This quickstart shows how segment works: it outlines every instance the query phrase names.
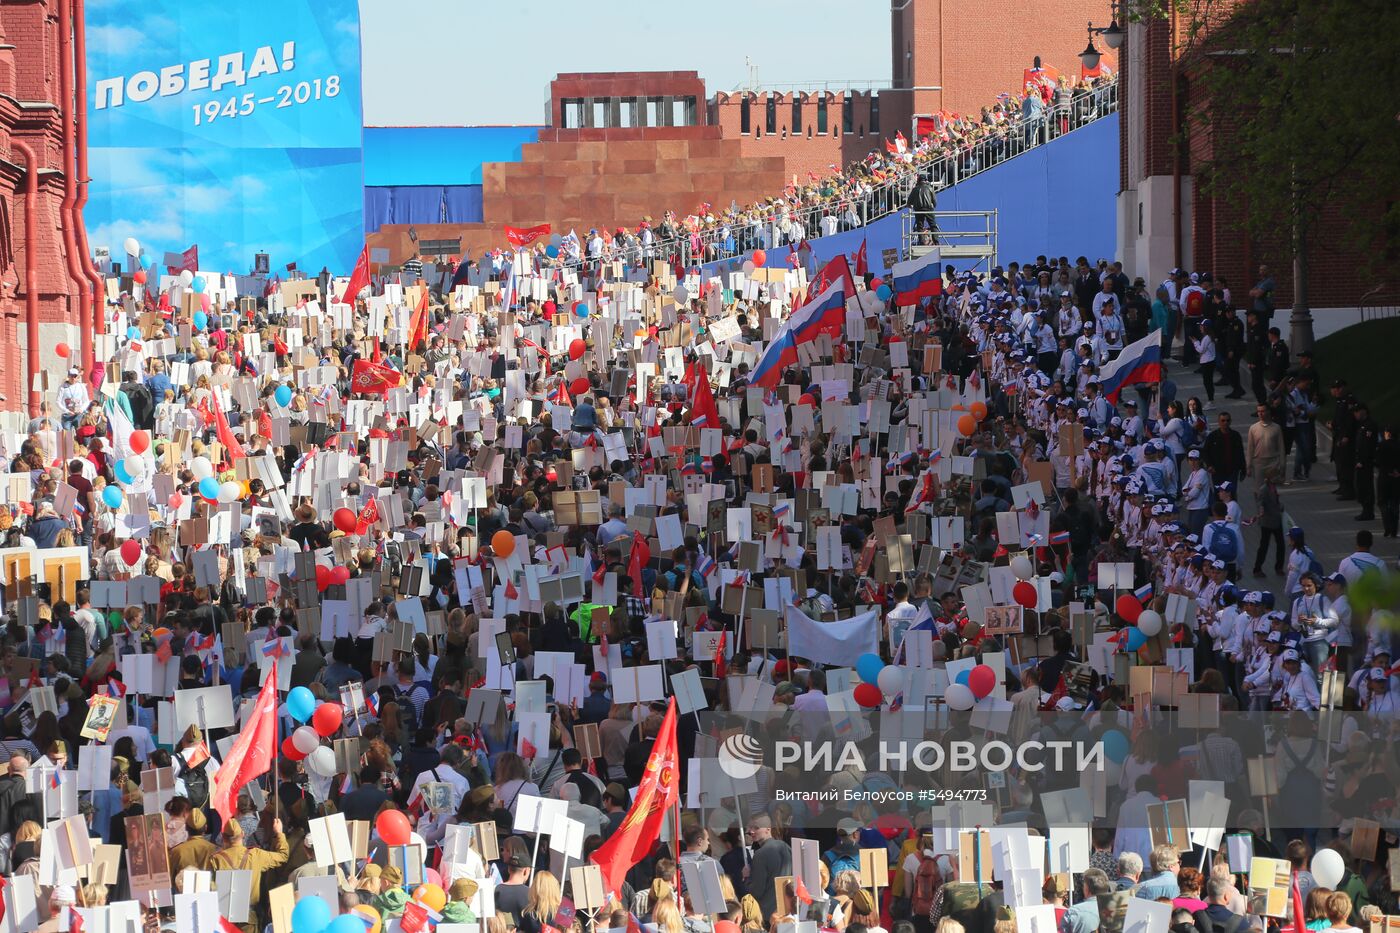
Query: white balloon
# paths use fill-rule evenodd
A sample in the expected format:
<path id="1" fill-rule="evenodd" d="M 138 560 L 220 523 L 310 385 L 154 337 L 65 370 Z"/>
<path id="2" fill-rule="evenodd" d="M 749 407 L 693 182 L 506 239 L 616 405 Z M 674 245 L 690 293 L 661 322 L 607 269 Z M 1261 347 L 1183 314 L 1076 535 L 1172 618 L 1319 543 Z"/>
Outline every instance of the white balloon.
<path id="1" fill-rule="evenodd" d="M 133 455 L 123 459 L 123 465 L 127 473 L 134 479 L 144 475 L 145 461 L 138 455 Z"/>
<path id="2" fill-rule="evenodd" d="M 241 494 L 241 487 L 239 483 L 234 481 L 227 481 L 220 485 L 217 500 L 221 503 L 231 503 L 237 501 Z"/>
<path id="3" fill-rule="evenodd" d="M 332 777 L 336 772 L 336 763 L 334 751 L 330 746 L 320 745 L 305 760 L 307 769 L 313 773 L 323 777 Z"/>
<path id="4" fill-rule="evenodd" d="M 190 470 L 194 474 L 196 481 L 209 477 L 213 475 L 213 466 L 208 457 L 202 456 L 198 456 L 193 459 L 190 464 Z"/>
<path id="5" fill-rule="evenodd" d="M 973 708 L 977 702 L 976 696 L 966 684 L 953 683 L 948 686 L 945 693 L 945 699 L 949 707 L 954 710 L 965 711 Z"/>
<path id="6" fill-rule="evenodd" d="M 1024 555 L 1018 555 L 1011 559 L 1009 566 L 1017 580 L 1029 580 L 1034 574 L 1034 567 L 1030 558 Z"/>
<path id="7" fill-rule="evenodd" d="M 903 668 L 893 665 L 886 665 L 880 672 L 877 678 L 877 684 L 882 693 L 887 696 L 894 696 L 901 692 L 905 686 L 906 678 Z"/>
<path id="8" fill-rule="evenodd" d="M 1333 849 L 1324 849 L 1317 852 L 1314 856 L 1311 863 L 1311 871 L 1319 886 L 1334 889 L 1338 887 L 1345 873 L 1345 864 L 1340 854 Z"/>
<path id="9" fill-rule="evenodd" d="M 751 275 L 756 267 L 752 260 L 745 260 L 742 267 L 743 272 L 747 275 Z"/>
<path id="10" fill-rule="evenodd" d="M 140 256 L 140 243 L 133 237 L 127 237 L 124 242 L 124 248 L 127 254 L 131 256 Z"/>
<path id="11" fill-rule="evenodd" d="M 292 735 L 293 745 L 304 754 L 310 756 L 321 744 L 321 738 L 310 725 L 304 725 L 297 728 Z"/>
<path id="12" fill-rule="evenodd" d="M 187 287 L 191 285 L 194 277 L 193 273 L 187 269 L 181 272 L 179 277 L 182 284 Z"/>
<path id="13" fill-rule="evenodd" d="M 674 292 L 674 299 L 677 304 L 682 305 L 688 304 L 690 297 L 688 291 L 684 285 L 678 285 Z"/>
<path id="14" fill-rule="evenodd" d="M 1149 638 L 1156 636 L 1163 628 L 1163 618 L 1159 613 L 1153 610 L 1145 610 L 1140 613 L 1136 626 Z"/>

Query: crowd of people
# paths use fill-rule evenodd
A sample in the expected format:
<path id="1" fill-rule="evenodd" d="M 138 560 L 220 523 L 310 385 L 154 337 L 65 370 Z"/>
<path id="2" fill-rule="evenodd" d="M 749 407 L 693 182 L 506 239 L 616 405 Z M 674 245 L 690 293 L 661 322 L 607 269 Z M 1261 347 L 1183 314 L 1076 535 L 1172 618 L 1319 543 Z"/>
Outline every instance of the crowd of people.
<path id="1" fill-rule="evenodd" d="M 1091 77 L 1058 76 L 1041 78 L 1014 93 L 1006 93 L 976 114 L 940 113 L 926 134 L 906 142 L 901 131 L 896 141 L 840 169 L 835 164 L 824 178 L 811 173 L 805 181 L 763 201 L 745 205 L 699 205 L 690 213 L 666 211 L 659 222 L 647 215 L 633 228 L 574 230 L 530 246 L 538 265 L 575 268 L 616 261 L 638 268 L 664 257 L 685 267 L 746 255 L 754 250 L 797 245 L 811 239 L 858 228 L 905 206 L 916 183 L 923 179 L 934 192 L 1040 143 L 1048 141 L 1109 114 L 1116 108 L 1117 81 L 1107 72 Z M 446 264 L 430 267 L 430 281 L 448 284 L 457 270 Z"/>
<path id="2" fill-rule="evenodd" d="M 1110 932 L 1166 915 L 1173 933 L 1276 931 L 1294 916 L 1229 842 L 1246 835 L 1252 859 L 1280 858 L 1308 929 L 1347 930 L 1400 909 L 1390 883 L 1396 838 L 1396 618 L 1385 605 L 1351 605 L 1350 590 L 1387 569 L 1363 529 L 1354 554 L 1326 567 L 1278 504 L 1290 452 L 1294 482 L 1314 478 L 1318 373 L 1279 341 L 1266 269 L 1239 313 L 1224 281 L 1177 271 L 1151 294 L 1116 263 L 1041 256 L 979 277 L 952 267 L 912 298 L 900 274 L 854 276 L 833 256 L 812 282 L 654 276 L 626 288 L 582 274 L 589 301 L 570 300 L 542 251 L 529 269 L 558 300 L 525 289 L 367 290 L 185 310 L 178 277 L 110 309 L 113 377 L 94 387 L 74 368 L 9 450 L 11 508 L 0 510 L 6 611 L 0 686 L 7 773 L 0 777 L 0 855 L 6 911 L 38 931 L 78 929 L 72 918 L 128 906 L 151 929 L 192 929 L 178 914 L 200 872 L 248 871 L 246 906 L 213 881 L 242 929 L 318 933 L 471 923 L 492 933 L 641 928 L 656 933 L 774 933 L 806 920 L 845 933 Z M 1034 893 L 958 848 L 992 824 L 1055 833 L 1048 795 L 1080 786 L 1077 772 L 940 775 L 949 790 L 988 793 L 989 823 L 904 800 L 799 806 L 778 797 L 795 779 L 763 759 L 755 791 L 696 807 L 690 761 L 715 758 L 720 729 L 699 711 L 768 716 L 765 739 L 804 729 L 804 717 L 927 707 L 947 716 L 947 735 L 970 734 L 968 714 L 1007 712 L 1012 739 L 1054 731 L 1111 746 L 1110 784 L 1082 860 L 1051 873 L 1041 845 Z M 1342 491 L 1363 503 L 1380 447 L 1362 406 L 1334 379 L 1334 454 Z M 1169 398 L 1177 345 L 1186 365 L 1242 394 L 1245 371 L 1260 406 L 1246 439 L 1222 415 L 1209 430 L 1201 400 Z M 1228 794 L 1213 840 L 1163 842 L 1149 808 L 1185 797 L 1202 780 Z M 234 712 L 219 726 L 187 718 L 190 690 L 225 695 Z M 1250 716 L 1247 730 L 1173 725 L 1207 697 L 1216 716 Z M 74 854 L 74 822 L 120 855 L 106 871 Z M 1142 669 L 1184 679 L 1186 693 L 1130 690 Z M 899 672 L 897 691 L 849 669 L 868 655 Z M 1279 786 L 1256 793 L 1246 762 L 1272 754 Z M 358 827 L 352 853 L 329 854 L 333 814 Z M 1002 673 L 963 694 L 949 671 L 970 664 Z M 829 786 L 869 789 L 872 775 L 845 770 Z M 916 671 L 944 674 L 942 687 L 912 695 Z M 601 897 L 568 868 L 600 865 Z M 869 878 L 868 850 L 883 850 L 889 876 Z M 798 840 L 816 840 L 816 868 L 794 857 Z M 836 291 L 840 319 L 809 310 Z M 702 866 L 714 872 L 715 892 L 692 889 Z M 1014 603 L 1019 627 L 990 629 Z M 1262 583 L 1271 548 L 1279 584 Z M 1242 483 L 1259 504 L 1244 515 Z"/>

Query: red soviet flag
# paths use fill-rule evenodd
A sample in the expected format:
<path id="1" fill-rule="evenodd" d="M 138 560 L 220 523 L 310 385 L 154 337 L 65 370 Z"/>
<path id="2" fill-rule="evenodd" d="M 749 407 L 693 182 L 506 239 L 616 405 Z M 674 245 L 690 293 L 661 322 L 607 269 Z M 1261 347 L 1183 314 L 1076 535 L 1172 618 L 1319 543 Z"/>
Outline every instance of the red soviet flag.
<path id="1" fill-rule="evenodd" d="M 369 248 L 366 243 L 357 261 L 346 289 L 340 297 L 339 303 L 353 303 L 356 297 L 362 290 L 370 285 L 369 256 Z"/>
<path id="2" fill-rule="evenodd" d="M 507 225 L 504 229 L 505 235 L 509 243 L 514 247 L 519 248 L 531 245 L 537 240 L 550 235 L 551 231 L 551 225 L 546 223 L 526 228 L 518 228 Z"/>
<path id="3" fill-rule="evenodd" d="M 704 428 L 720 428 L 719 414 L 710 384 L 706 367 L 702 364 L 695 366 L 695 377 L 690 404 L 690 421 L 693 426 Z"/>
<path id="4" fill-rule="evenodd" d="M 867 251 L 868 247 L 867 242 L 864 238 L 861 244 L 855 255 L 854 272 L 855 275 L 863 278 L 869 272 Z"/>
<path id="5" fill-rule="evenodd" d="M 351 391 L 357 393 L 370 393 L 384 395 L 391 388 L 398 386 L 401 380 L 401 374 L 390 367 L 360 359 L 355 361 L 352 371 Z"/>
<path id="6" fill-rule="evenodd" d="M 222 409 L 215 397 L 212 404 L 216 433 L 219 443 L 226 449 L 229 462 L 234 462 L 247 455 L 242 444 L 234 434 Z"/>
<path id="7" fill-rule="evenodd" d="M 651 852 L 659 839 L 662 823 L 666 816 L 678 803 L 678 760 L 675 698 L 671 697 L 634 800 L 622 823 L 603 845 L 594 852 L 591 858 L 600 868 L 605 889 L 620 898 L 621 885 L 628 871 Z"/>
<path id="8" fill-rule="evenodd" d="M 265 682 L 257 697 L 253 711 L 238 736 L 224 766 L 218 769 L 212 782 L 210 798 L 212 806 L 220 815 L 225 825 L 236 812 L 236 803 L 239 791 L 251 781 L 268 772 L 272 767 L 277 735 L 277 662 L 274 658 Z"/>
<path id="9" fill-rule="evenodd" d="M 633 588 L 632 597 L 646 599 L 643 591 L 642 570 L 650 561 L 651 555 L 649 546 L 640 532 L 634 532 L 633 540 L 629 555 L 629 575 L 633 582 Z"/>

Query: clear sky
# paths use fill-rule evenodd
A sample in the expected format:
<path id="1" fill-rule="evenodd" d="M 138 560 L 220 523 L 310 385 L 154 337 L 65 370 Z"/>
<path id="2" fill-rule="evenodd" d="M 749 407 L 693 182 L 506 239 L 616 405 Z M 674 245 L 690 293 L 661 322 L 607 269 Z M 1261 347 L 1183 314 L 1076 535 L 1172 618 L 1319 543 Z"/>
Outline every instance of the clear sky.
<path id="1" fill-rule="evenodd" d="M 746 58 L 758 67 L 757 84 L 778 85 L 821 83 L 887 86 L 890 75 L 889 13 L 885 0 L 720 0 L 684 4 L 658 0 L 507 0 L 491 4 L 468 0 L 361 0 L 365 125 L 515 125 L 544 123 L 549 81 L 561 71 L 698 70 L 710 94 L 747 84 Z"/>

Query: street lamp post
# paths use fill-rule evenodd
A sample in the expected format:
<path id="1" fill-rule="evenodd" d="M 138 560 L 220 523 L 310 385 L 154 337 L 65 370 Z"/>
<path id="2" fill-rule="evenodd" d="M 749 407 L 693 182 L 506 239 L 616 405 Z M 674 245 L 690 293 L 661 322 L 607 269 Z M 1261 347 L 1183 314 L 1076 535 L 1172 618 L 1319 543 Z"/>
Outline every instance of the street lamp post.
<path id="1" fill-rule="evenodd" d="M 1095 27 L 1091 21 L 1088 25 L 1089 42 L 1086 48 L 1079 56 L 1086 70 L 1092 70 L 1098 67 L 1102 55 L 1094 44 L 1094 35 L 1101 35 L 1108 49 L 1115 50 L 1121 46 L 1126 35 L 1125 31 L 1121 28 L 1118 21 L 1119 7 L 1117 0 L 1111 2 L 1111 22 L 1109 27 Z"/>

